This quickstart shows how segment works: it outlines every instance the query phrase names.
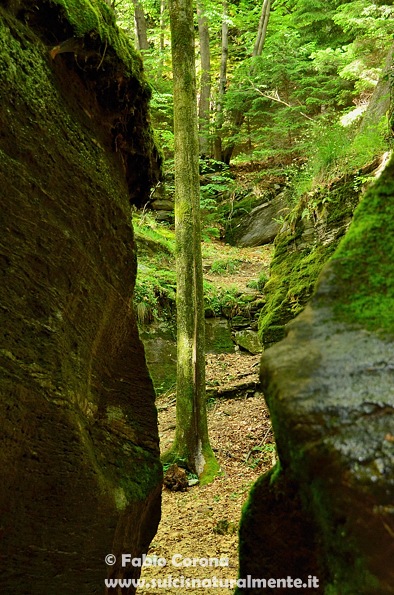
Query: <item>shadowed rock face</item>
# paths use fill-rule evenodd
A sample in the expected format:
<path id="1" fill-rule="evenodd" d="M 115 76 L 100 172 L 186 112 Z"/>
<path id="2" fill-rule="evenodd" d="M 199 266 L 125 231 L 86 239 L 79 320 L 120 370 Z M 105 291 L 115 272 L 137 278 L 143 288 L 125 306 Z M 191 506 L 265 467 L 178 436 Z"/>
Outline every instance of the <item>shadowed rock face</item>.
<path id="1" fill-rule="evenodd" d="M 288 211 L 288 206 L 283 194 L 279 194 L 270 201 L 256 207 L 246 216 L 243 218 L 233 233 L 233 242 L 237 245 L 242 247 L 263 245 L 273 241 L 281 228 L 280 218 L 284 216 Z"/>
<path id="2" fill-rule="evenodd" d="M 262 359 L 261 380 L 270 409 L 281 463 L 279 468 L 259 480 L 252 492 L 244 514 L 241 532 L 241 575 L 276 577 L 292 575 L 305 579 L 310 574 L 320 577 L 320 588 L 307 592 L 356 594 L 389 594 L 394 592 L 394 424 L 394 397 L 393 384 L 394 362 L 394 280 L 392 275 L 394 224 L 392 204 L 394 195 L 394 164 L 393 160 L 364 198 L 356 212 L 352 225 L 320 277 L 314 297 L 303 313 L 288 326 L 287 338 L 266 351 Z"/>
<path id="3" fill-rule="evenodd" d="M 160 516 L 161 473 L 154 394 L 131 305 L 136 268 L 134 243 L 129 202 L 144 202 L 158 170 L 157 159 L 147 119 L 147 90 L 139 62 L 130 49 L 123 62 L 109 43 L 118 34 L 104 18 L 108 32 L 87 31 L 83 43 L 91 45 L 89 54 L 66 53 L 50 58 L 48 40 L 61 41 L 75 31 L 60 3 L 12 3 L 9 10 L 0 7 L 0 190 L 1 194 L 0 281 L 0 475 L 1 590 L 5 593 L 84 595 L 103 593 L 105 576 L 137 576 L 139 568 L 120 568 L 120 561 L 107 570 L 104 560 L 106 554 L 142 556 L 155 532 Z M 110 98 L 105 92 L 110 88 L 118 91 Z"/>

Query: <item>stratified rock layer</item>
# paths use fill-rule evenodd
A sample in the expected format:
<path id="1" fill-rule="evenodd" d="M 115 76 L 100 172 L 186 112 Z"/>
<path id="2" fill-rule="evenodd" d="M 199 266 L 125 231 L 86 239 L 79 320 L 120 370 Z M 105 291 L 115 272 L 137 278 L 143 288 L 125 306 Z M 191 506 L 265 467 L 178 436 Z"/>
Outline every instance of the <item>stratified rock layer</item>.
<path id="1" fill-rule="evenodd" d="M 241 575 L 279 577 L 294 573 L 305 581 L 310 574 L 320 578 L 320 588 L 304 592 L 381 595 L 394 593 L 394 385 L 394 282 L 392 271 L 394 252 L 394 161 L 390 162 L 381 177 L 365 196 L 357 210 L 348 232 L 320 277 L 314 298 L 301 315 L 289 325 L 286 339 L 265 352 L 262 362 L 261 379 L 271 413 L 281 464 L 277 471 L 262 478 L 252 491 L 241 528 Z"/>
<path id="2" fill-rule="evenodd" d="M 9 2 L 9 10 L 0 7 L 0 177 L 1 199 L 0 269 L 0 373 L 0 476 L 1 592 L 35 595 L 90 595 L 104 592 L 105 576 L 138 576 L 139 568 L 121 568 L 120 561 L 108 568 L 103 560 L 107 554 L 140 556 L 146 550 L 159 522 L 161 475 L 154 394 L 131 305 L 136 266 L 129 202 L 144 202 L 157 170 L 157 159 L 147 118 L 148 89 L 142 75 L 140 60 L 115 29 L 109 8 L 99 2 L 95 14 L 89 2 Z M 73 51 L 50 55 L 51 47 L 74 36 Z"/>
<path id="3" fill-rule="evenodd" d="M 280 221 L 289 210 L 286 200 L 283 193 L 273 197 L 270 201 L 255 207 L 248 215 L 243 217 L 238 225 L 233 232 L 233 242 L 237 245 L 242 247 L 263 245 L 272 242 L 278 233 L 281 227 Z"/>
<path id="4" fill-rule="evenodd" d="M 270 276 L 264 288 L 267 303 L 261 310 L 259 324 L 259 332 L 262 344 L 267 348 L 285 337 L 285 325 L 301 312 L 312 295 L 318 277 L 324 265 L 332 255 L 350 225 L 354 211 L 358 204 L 361 196 L 361 187 L 357 187 L 354 182 L 354 175 L 345 175 L 326 186 L 315 191 L 313 195 L 307 194 L 303 196 L 298 205 L 297 210 L 292 212 L 292 223 L 286 222 L 275 240 L 275 250 L 270 269 Z M 381 161 L 377 159 L 356 173 L 364 175 L 372 174 Z"/>

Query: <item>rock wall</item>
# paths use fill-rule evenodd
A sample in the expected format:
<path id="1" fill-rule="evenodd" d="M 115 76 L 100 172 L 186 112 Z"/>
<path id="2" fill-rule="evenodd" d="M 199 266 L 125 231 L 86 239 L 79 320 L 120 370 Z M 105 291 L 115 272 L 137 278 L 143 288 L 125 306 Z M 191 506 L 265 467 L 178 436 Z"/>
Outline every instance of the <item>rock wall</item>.
<path id="1" fill-rule="evenodd" d="M 0 9 L 0 185 L 1 191 L 0 282 L 0 420 L 0 486 L 1 592 L 8 593 L 87 595 L 104 592 L 104 577 L 109 576 L 130 577 L 138 575 L 138 568 L 105 565 L 105 555 L 125 552 L 137 557 L 147 550 L 160 518 L 161 472 L 154 393 L 130 302 L 137 269 L 129 203 L 144 204 L 160 170 L 147 115 L 148 88 L 142 73 L 141 61 L 116 28 L 110 8 L 102 2 L 45 0 L 36 4 L 23 1 L 2 2 Z"/>
<path id="2" fill-rule="evenodd" d="M 304 591 L 308 593 L 386 595 L 394 593 L 394 430 L 394 400 L 393 381 L 394 359 L 394 282 L 392 271 L 394 252 L 394 158 L 364 197 L 356 211 L 352 224 L 319 279 L 314 297 L 304 311 L 289 325 L 286 339 L 264 352 L 261 369 L 261 381 L 270 410 L 281 464 L 256 483 L 244 512 L 241 530 L 240 559 L 240 576 L 301 578 L 306 585 L 309 574 L 318 577 L 319 587 Z M 245 588 L 242 593 L 261 592 Z"/>
<path id="3" fill-rule="evenodd" d="M 313 195 L 307 194 L 299 203 L 297 209 L 291 213 L 275 240 L 275 249 L 270 271 L 270 277 L 264 288 L 266 303 L 260 312 L 259 333 L 262 344 L 267 348 L 283 338 L 285 334 L 285 325 L 301 312 L 312 295 L 316 281 L 323 267 L 335 250 L 340 240 L 346 232 L 351 222 L 353 214 L 362 194 L 362 186 L 355 184 L 355 175 L 364 176 L 371 174 L 379 167 L 381 160 L 377 159 L 353 175 L 347 175 L 334 181 L 328 186 L 317 189 Z"/>

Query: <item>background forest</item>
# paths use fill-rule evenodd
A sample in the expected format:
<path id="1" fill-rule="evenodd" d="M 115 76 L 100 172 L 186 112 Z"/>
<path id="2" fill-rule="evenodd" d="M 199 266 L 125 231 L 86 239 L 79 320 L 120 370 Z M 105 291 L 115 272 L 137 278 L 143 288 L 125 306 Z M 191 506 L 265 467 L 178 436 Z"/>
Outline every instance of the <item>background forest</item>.
<path id="1" fill-rule="evenodd" d="M 245 0 L 216 2 L 198 0 L 195 13 L 196 59 L 200 138 L 201 196 L 203 239 L 226 235 L 226 241 L 232 242 L 231 233 L 223 232 L 231 217 L 239 213 L 251 211 L 262 192 L 270 199 L 285 185 L 291 226 L 291 217 L 313 218 L 316 207 L 333 197 L 321 195 L 320 190 L 347 173 L 351 173 L 355 191 L 369 178 L 362 168 L 389 147 L 390 137 L 387 121 L 394 27 L 392 3 L 360 0 L 346 2 L 311 0 L 262 0 L 258 3 Z M 174 188 L 173 172 L 174 156 L 172 78 L 169 15 L 166 0 L 115 0 L 112 4 L 119 24 L 140 50 L 143 57 L 146 75 L 152 91 L 151 110 L 152 123 L 164 157 L 164 184 L 153 190 L 152 200 L 172 199 Z M 141 240 L 139 274 L 136 287 L 135 300 L 140 322 L 159 317 L 161 307 L 173 304 L 175 296 L 175 278 L 173 266 L 166 267 L 166 259 L 172 261 L 174 249 L 173 234 L 144 215 L 134 219 L 137 238 Z M 239 300 L 236 290 L 218 290 L 207 282 L 205 288 L 207 307 L 215 313 Z M 213 268 L 224 269 L 237 265 L 233 260 L 213 257 Z M 242 179 L 242 170 L 246 167 L 254 172 L 244 185 Z M 262 288 L 267 278 L 263 271 L 258 286 Z M 147 249 L 150 257 L 144 260 Z"/>
<path id="2" fill-rule="evenodd" d="M 314 157 L 313 171 L 341 157 L 352 140 L 356 126 L 378 82 L 394 34 L 393 7 L 391 2 L 298 0 L 265 0 L 258 3 L 246 0 L 215 2 L 199 0 L 195 17 L 197 65 L 199 80 L 200 150 L 202 155 L 226 162 L 276 158 L 283 164 L 297 163 L 297 158 Z M 142 51 L 147 75 L 152 88 L 152 118 L 166 158 L 170 160 L 173 154 L 172 95 L 169 19 L 165 0 L 116 0 L 112 4 L 115 9 L 119 25 L 132 37 L 137 47 Z M 348 156 L 350 166 L 357 165 L 357 153 L 373 153 L 382 136 L 375 127 L 373 135 L 369 130 L 366 146 L 355 146 Z"/>

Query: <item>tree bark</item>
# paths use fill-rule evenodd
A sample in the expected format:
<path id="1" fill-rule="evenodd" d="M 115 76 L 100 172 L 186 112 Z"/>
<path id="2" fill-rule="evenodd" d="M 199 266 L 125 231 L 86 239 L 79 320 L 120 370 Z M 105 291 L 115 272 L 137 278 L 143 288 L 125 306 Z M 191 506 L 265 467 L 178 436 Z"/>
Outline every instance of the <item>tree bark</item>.
<path id="1" fill-rule="evenodd" d="M 228 44 L 228 32 L 227 9 L 227 0 L 223 0 L 222 36 L 222 42 L 221 59 L 219 83 L 218 93 L 216 105 L 215 133 L 214 152 L 214 158 L 218 161 L 223 161 L 222 150 L 222 144 L 221 131 L 223 123 L 223 103 L 226 90 L 227 78 Z"/>
<path id="2" fill-rule="evenodd" d="M 147 29 L 145 16 L 142 4 L 139 0 L 133 0 L 134 8 L 134 15 L 136 34 L 137 48 L 142 51 L 149 49 L 149 44 L 147 36 Z"/>
<path id="3" fill-rule="evenodd" d="M 169 0 L 174 93 L 175 178 L 175 214 L 177 281 L 177 393 L 175 441 L 170 451 L 163 456 L 164 462 L 177 462 L 199 476 L 201 483 L 206 483 L 218 472 L 218 466 L 209 443 L 206 410 L 205 381 L 205 327 L 201 249 L 198 135 L 193 17 L 193 0 Z"/>
<path id="4" fill-rule="evenodd" d="M 260 19 L 259 24 L 256 40 L 252 54 L 253 57 L 261 55 L 264 46 L 267 30 L 268 23 L 270 12 L 271 4 L 271 0 L 264 0 Z"/>
<path id="5" fill-rule="evenodd" d="M 160 48 L 161 52 L 164 52 L 165 48 L 165 34 L 166 28 L 165 15 L 165 11 L 166 7 L 165 0 L 161 0 L 160 5 Z"/>
<path id="6" fill-rule="evenodd" d="M 199 130 L 200 134 L 199 138 L 200 156 L 206 157 L 210 154 L 209 145 L 210 109 L 211 85 L 210 41 L 208 20 L 204 12 L 205 9 L 204 2 L 200 0 L 197 4 L 198 25 L 200 46 L 201 74 L 199 105 Z"/>

